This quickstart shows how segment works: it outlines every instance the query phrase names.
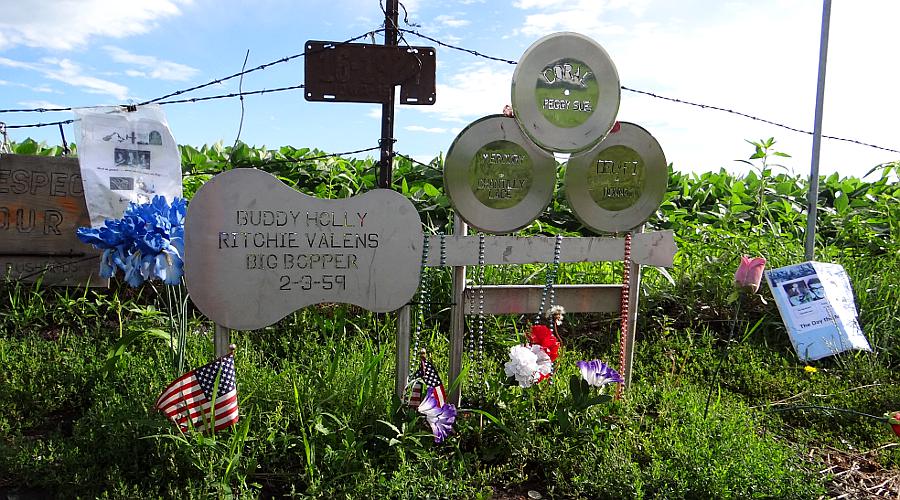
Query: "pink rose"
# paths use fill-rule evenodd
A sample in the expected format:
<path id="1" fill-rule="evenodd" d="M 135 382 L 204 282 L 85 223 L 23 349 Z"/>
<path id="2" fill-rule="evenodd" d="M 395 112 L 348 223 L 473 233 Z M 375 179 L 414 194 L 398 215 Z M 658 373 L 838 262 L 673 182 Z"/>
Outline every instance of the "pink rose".
<path id="1" fill-rule="evenodd" d="M 735 285 L 740 288 L 748 288 L 754 293 L 758 291 L 765 267 L 766 259 L 761 257 L 750 258 L 742 255 L 740 264 L 735 274 Z"/>
<path id="2" fill-rule="evenodd" d="M 509 105 L 505 105 L 502 112 L 505 116 L 509 117 L 513 117 L 514 113 L 513 108 Z"/>

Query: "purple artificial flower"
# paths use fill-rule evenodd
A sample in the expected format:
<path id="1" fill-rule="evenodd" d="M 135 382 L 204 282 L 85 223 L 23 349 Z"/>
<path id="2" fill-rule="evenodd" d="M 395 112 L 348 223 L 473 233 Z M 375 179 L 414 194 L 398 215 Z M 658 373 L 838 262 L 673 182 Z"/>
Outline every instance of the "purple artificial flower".
<path id="1" fill-rule="evenodd" d="M 577 364 L 581 372 L 583 379 L 590 385 L 594 387 L 603 387 L 611 383 L 621 383 L 625 381 L 618 372 L 599 360 L 592 360 L 590 361 L 578 361 Z"/>
<path id="2" fill-rule="evenodd" d="M 446 404 L 442 407 L 438 406 L 437 401 L 434 396 L 434 388 L 429 388 L 427 398 L 423 399 L 418 407 L 418 412 L 423 414 L 426 418 L 430 426 L 435 437 L 435 443 L 441 443 L 449 434 L 455 421 L 457 412 L 456 407 L 452 404 Z"/>

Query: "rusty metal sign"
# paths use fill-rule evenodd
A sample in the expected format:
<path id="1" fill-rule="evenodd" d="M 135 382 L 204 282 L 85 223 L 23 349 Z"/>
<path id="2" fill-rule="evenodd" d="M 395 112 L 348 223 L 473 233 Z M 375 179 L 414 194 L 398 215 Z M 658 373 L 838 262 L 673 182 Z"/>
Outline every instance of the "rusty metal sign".
<path id="1" fill-rule="evenodd" d="M 383 45 L 310 40 L 305 43 L 305 97 L 307 101 L 385 103 L 390 98 L 396 85 L 401 85 L 400 104 L 415 105 L 435 105 L 436 50 L 432 47 L 387 46 Z"/>
<path id="2" fill-rule="evenodd" d="M 645 221 L 659 208 L 667 189 L 668 167 L 663 151 L 656 139 L 643 128 L 633 123 L 619 122 L 605 139 L 592 150 L 574 155 L 569 160 L 566 173 L 565 185 L 566 197 L 576 217 L 586 226 L 597 232 L 618 232 L 632 229 Z"/>
<path id="3" fill-rule="evenodd" d="M 185 222 L 185 278 L 192 300 L 199 310 L 216 323 L 239 331 L 264 327 L 305 306 L 326 302 L 351 303 L 375 312 L 388 312 L 399 308 L 410 300 L 418 287 L 423 241 L 421 220 L 412 202 L 398 192 L 385 189 L 377 189 L 346 199 L 320 199 L 299 193 L 268 173 L 253 169 L 235 169 L 215 176 L 200 188 L 189 204 Z"/>
<path id="4" fill-rule="evenodd" d="M 0 158 L 0 281 L 7 278 L 27 282 L 41 281 L 44 285 L 81 285 L 106 286 L 108 282 L 98 276 L 100 251 L 79 241 L 76 236 L 76 228 L 91 225 L 87 211 L 78 160 L 74 158 L 2 154 Z"/>

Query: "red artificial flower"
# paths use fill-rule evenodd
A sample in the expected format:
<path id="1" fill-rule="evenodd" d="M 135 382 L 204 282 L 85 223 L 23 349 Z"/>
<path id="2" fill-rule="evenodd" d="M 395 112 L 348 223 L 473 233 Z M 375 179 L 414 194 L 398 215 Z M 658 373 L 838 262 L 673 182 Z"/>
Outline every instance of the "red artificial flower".
<path id="1" fill-rule="evenodd" d="M 533 325 L 531 331 L 530 338 L 532 344 L 540 345 L 544 351 L 549 357 L 552 362 L 555 362 L 558 357 L 558 352 L 560 345 L 558 340 L 547 326 L 541 325 Z"/>
<path id="2" fill-rule="evenodd" d="M 893 430 L 897 436 L 900 436 L 900 412 L 895 412 L 892 414 L 886 414 L 888 421 L 891 425 Z"/>

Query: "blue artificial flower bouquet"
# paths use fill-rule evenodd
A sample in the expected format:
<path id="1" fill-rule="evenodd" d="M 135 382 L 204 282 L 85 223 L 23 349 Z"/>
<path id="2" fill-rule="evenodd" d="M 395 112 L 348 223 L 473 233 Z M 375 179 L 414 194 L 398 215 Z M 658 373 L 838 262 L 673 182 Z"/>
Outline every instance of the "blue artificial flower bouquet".
<path id="1" fill-rule="evenodd" d="M 117 268 L 123 271 L 126 282 L 133 287 L 139 287 L 145 280 L 159 279 L 168 285 L 180 285 L 183 274 L 184 239 L 184 224 L 187 202 L 181 198 L 175 198 L 170 205 L 163 196 L 155 196 L 150 202 L 141 204 L 130 203 L 121 219 L 106 219 L 103 227 L 97 228 L 82 227 L 77 230 L 77 236 L 81 241 L 103 250 L 100 263 L 100 276 L 110 278 L 115 274 Z"/>

